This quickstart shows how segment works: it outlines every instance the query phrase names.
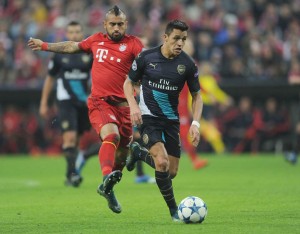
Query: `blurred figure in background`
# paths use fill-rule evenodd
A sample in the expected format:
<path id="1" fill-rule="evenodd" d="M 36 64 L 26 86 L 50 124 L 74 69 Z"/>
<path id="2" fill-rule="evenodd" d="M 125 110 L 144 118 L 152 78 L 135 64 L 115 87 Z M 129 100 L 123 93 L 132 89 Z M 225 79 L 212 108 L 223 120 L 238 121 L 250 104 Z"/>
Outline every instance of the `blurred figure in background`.
<path id="1" fill-rule="evenodd" d="M 252 102 L 250 98 L 243 96 L 239 102 L 238 107 L 234 107 L 229 110 L 221 117 L 221 121 L 223 129 L 223 138 L 227 146 L 229 151 L 236 153 L 248 152 L 257 153 L 259 146 L 259 139 L 258 135 L 263 126 L 262 116 L 261 112 L 257 109 L 253 107 Z"/>
<path id="2" fill-rule="evenodd" d="M 194 169 L 200 169 L 206 166 L 207 164 L 207 160 L 202 159 L 198 156 L 197 149 L 192 145 L 191 138 L 189 132 L 190 127 L 190 123 L 192 119 L 191 103 L 188 103 L 189 92 L 188 88 L 189 87 L 185 84 L 180 94 L 179 99 L 178 111 L 180 116 L 180 137 L 183 149 L 184 149 L 187 155 L 191 161 Z M 183 49 L 188 55 L 192 57 L 194 53 L 194 46 L 191 40 L 187 39 L 185 43 L 185 45 Z M 202 127 L 201 125 L 200 132 Z"/>
<path id="3" fill-rule="evenodd" d="M 224 92 L 218 85 L 217 78 L 214 74 L 211 64 L 208 62 L 203 62 L 200 67 L 199 74 L 199 79 L 202 92 L 201 91 L 203 102 L 203 113 L 202 118 L 200 122 L 201 126 L 200 131 L 201 136 L 209 143 L 214 151 L 218 154 L 225 152 L 225 146 L 222 137 L 215 120 L 215 108 L 221 108 L 226 109 L 232 105 L 232 101 L 231 97 Z M 191 99 L 188 100 L 191 102 Z"/>
<path id="4" fill-rule="evenodd" d="M 275 98 L 268 98 L 265 103 L 262 113 L 263 126 L 262 127 L 259 134 L 260 140 L 260 145 L 259 149 L 263 151 L 275 152 L 282 151 L 284 140 L 288 135 L 290 131 L 290 124 L 287 111 L 281 108 Z"/>
<path id="5" fill-rule="evenodd" d="M 300 101 L 299 99 L 298 101 L 297 106 L 295 112 L 296 120 L 291 134 L 291 138 L 289 142 L 286 147 L 285 157 L 287 161 L 293 164 L 296 164 L 297 162 L 298 155 L 300 151 L 300 105 Z M 295 60 L 292 64 L 290 75 L 288 81 L 290 85 L 300 85 L 300 69 L 299 62 Z M 299 98 L 300 100 L 300 93 L 299 91 Z"/>
<path id="6" fill-rule="evenodd" d="M 90 77 L 90 71 L 93 61 L 92 57 L 86 54 L 78 54 L 74 55 L 62 54 L 55 54 L 48 66 L 48 73 L 43 87 L 40 105 L 40 115 L 44 118 L 48 118 L 48 103 L 51 91 L 56 80 L 56 94 L 59 118 L 63 141 L 62 146 L 67 164 L 65 185 L 77 187 L 81 184 L 82 178 L 75 168 L 75 164 L 78 153 L 78 144 L 80 135 L 85 131 L 90 129 L 90 125 L 88 115 L 88 111 L 86 103 L 88 95 L 88 84 Z M 79 42 L 83 39 L 83 32 L 82 27 L 78 22 L 72 21 L 67 25 L 66 32 L 66 39 Z"/>

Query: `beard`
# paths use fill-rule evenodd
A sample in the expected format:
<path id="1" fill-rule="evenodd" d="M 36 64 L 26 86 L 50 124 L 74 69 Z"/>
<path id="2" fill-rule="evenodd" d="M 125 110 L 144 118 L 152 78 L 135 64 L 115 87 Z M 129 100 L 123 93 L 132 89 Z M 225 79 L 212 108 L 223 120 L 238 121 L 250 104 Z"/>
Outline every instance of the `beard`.
<path id="1" fill-rule="evenodd" d="M 122 39 L 124 36 L 125 35 L 120 33 L 116 34 L 112 33 L 113 34 L 108 34 L 112 41 L 113 40 L 115 42 L 117 42 L 121 40 L 122 40 Z"/>

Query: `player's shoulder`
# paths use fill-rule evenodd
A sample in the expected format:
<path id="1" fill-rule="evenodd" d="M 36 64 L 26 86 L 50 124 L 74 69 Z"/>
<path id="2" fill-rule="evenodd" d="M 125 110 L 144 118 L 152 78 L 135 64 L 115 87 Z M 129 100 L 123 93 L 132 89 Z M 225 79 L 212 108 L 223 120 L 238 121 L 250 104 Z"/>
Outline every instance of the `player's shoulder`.
<path id="1" fill-rule="evenodd" d="M 87 40 L 97 41 L 105 39 L 104 38 L 104 34 L 101 32 L 97 32 L 93 34 L 84 39 L 84 41 Z"/>
<path id="2" fill-rule="evenodd" d="M 142 48 L 143 48 L 143 45 L 140 39 L 137 37 L 133 35 L 126 34 L 124 37 L 123 42 L 130 45 L 136 46 L 136 45 Z"/>
<path id="3" fill-rule="evenodd" d="M 158 47 L 154 47 L 149 49 L 144 49 L 140 54 L 140 56 L 145 57 L 151 57 L 159 54 L 160 50 L 160 46 L 156 46 Z"/>
<path id="4" fill-rule="evenodd" d="M 124 39 L 126 40 L 133 41 L 137 41 L 141 42 L 141 40 L 136 36 L 129 34 L 125 34 Z"/>
<path id="5" fill-rule="evenodd" d="M 189 64 L 194 66 L 196 63 L 193 58 L 183 51 L 182 51 L 180 55 L 180 59 L 183 60 Z"/>

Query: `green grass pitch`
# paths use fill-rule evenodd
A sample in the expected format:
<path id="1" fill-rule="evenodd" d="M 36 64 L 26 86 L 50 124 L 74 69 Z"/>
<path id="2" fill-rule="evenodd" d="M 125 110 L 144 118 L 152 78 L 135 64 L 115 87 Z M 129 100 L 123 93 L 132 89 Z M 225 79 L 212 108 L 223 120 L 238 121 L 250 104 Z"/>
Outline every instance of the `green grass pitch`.
<path id="1" fill-rule="evenodd" d="M 168 210 L 155 184 L 134 184 L 134 172 L 129 173 L 125 169 L 122 180 L 115 188 L 116 195 L 122 205 L 123 210 L 122 214 L 114 214 L 108 209 L 106 201 L 96 193 L 96 189 L 101 180 L 101 176 L 97 157 L 91 159 L 83 170 L 84 181 L 79 189 L 63 186 L 65 163 L 62 157 L 51 158 L 47 157 L 7 156 L 0 156 L 0 233 L 108 233 L 112 234 L 127 233 L 168 233 L 172 234 L 183 233 L 271 233 L 300 233 L 300 174 L 299 165 L 291 165 L 284 161 L 282 156 L 263 155 L 253 156 L 246 155 L 238 156 L 220 156 L 206 155 L 210 166 L 198 171 L 193 170 L 191 164 L 184 155 L 181 160 L 179 172 L 173 183 L 176 198 L 178 203 L 184 198 L 190 195 L 199 196 L 205 201 L 208 207 L 208 216 L 202 224 L 192 224 L 172 223 Z M 145 165 L 147 173 L 153 175 L 153 170 Z"/>

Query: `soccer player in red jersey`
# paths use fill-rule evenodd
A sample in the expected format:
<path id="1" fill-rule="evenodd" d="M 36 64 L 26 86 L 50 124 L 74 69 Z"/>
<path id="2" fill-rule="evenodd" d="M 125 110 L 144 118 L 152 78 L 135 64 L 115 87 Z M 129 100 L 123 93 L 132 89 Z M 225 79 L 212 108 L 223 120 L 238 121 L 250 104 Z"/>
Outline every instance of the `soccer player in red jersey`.
<path id="1" fill-rule="evenodd" d="M 59 53 L 70 53 L 87 52 L 93 54 L 93 63 L 91 72 L 92 78 L 92 83 L 91 94 L 88 99 L 89 117 L 91 124 L 102 140 L 102 145 L 99 151 L 99 159 L 103 176 L 103 182 L 97 189 L 98 193 L 107 199 L 109 208 L 116 213 L 121 213 L 121 207 L 114 194 L 113 186 L 121 180 L 123 170 L 128 152 L 128 149 L 132 134 L 132 127 L 130 119 L 130 110 L 123 91 L 123 84 L 133 62 L 135 58 L 142 50 L 143 46 L 141 42 L 137 37 L 126 34 L 127 24 L 126 14 L 116 6 L 115 6 L 107 12 L 103 24 L 106 33 L 95 33 L 81 42 L 67 41 L 56 43 L 48 43 L 44 42 L 39 39 L 30 38 L 28 45 L 32 50 L 37 51 L 41 50 Z"/>

